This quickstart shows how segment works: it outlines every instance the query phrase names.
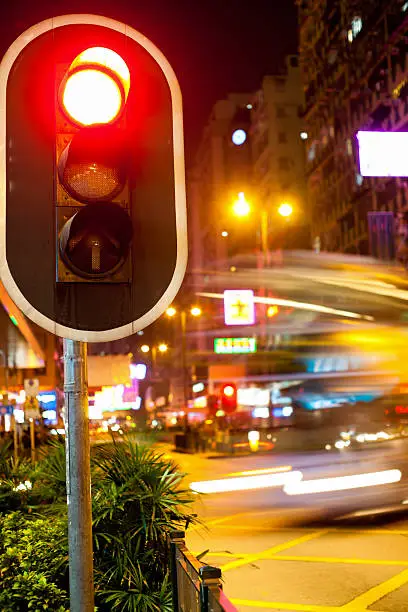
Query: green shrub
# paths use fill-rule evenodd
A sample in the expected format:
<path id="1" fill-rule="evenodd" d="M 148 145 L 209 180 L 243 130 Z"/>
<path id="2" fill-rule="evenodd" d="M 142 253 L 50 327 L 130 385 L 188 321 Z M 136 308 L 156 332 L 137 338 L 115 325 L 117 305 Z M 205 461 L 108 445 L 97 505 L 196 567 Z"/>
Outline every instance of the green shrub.
<path id="1" fill-rule="evenodd" d="M 183 476 L 167 458 L 140 444 L 130 436 L 94 449 L 92 456 L 92 486 L 95 589 L 98 612 L 172 612 L 167 533 L 183 528 L 187 521 L 195 521 L 190 509 L 193 498 L 190 491 L 182 486 Z M 65 450 L 63 442 L 56 442 L 46 449 L 46 453 L 34 467 L 27 461 L 14 465 L 11 457 L 3 457 L 3 479 L 0 479 L 0 612 L 52 610 L 59 612 L 68 609 L 68 553 L 66 528 Z M 20 485 L 30 479 L 29 488 Z"/>
<path id="2" fill-rule="evenodd" d="M 171 600 L 169 578 L 169 552 L 167 538 L 169 531 L 183 528 L 187 519 L 195 521 L 189 510 L 192 499 L 190 491 L 182 488 L 183 474 L 179 473 L 171 462 L 153 450 L 139 445 L 129 438 L 121 442 L 100 448 L 94 460 L 100 475 L 95 480 L 93 491 L 93 517 L 94 527 L 95 573 L 98 606 L 100 610 L 108 610 L 136 612 L 171 611 Z"/>
<path id="3" fill-rule="evenodd" d="M 57 612 L 64 612 L 69 609 L 68 586 L 68 567 L 66 521 L 62 518 L 49 522 L 46 517 L 30 518 L 21 512 L 13 512 L 0 518 L 0 610 L 4 611 L 17 612 L 51 610 Z"/>

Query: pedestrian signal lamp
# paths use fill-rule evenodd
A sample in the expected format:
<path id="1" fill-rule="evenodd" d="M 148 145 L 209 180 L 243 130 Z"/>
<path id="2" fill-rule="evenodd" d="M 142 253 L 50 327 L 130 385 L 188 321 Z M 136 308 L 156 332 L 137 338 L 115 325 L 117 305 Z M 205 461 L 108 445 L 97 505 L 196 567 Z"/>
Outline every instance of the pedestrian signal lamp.
<path id="1" fill-rule="evenodd" d="M 0 159 L 0 279 L 17 306 L 38 325 L 63 337 L 85 341 L 108 341 L 128 336 L 152 323 L 171 305 L 183 279 L 187 253 L 184 161 L 181 94 L 176 77 L 166 58 L 146 37 L 123 23 L 95 15 L 66 15 L 41 22 L 22 34 L 8 49 L 0 65 L 0 139 L 4 152 Z"/>
<path id="2" fill-rule="evenodd" d="M 221 408 L 226 414 L 231 413 L 235 411 L 237 407 L 237 390 L 236 385 L 231 383 L 227 383 L 222 386 L 221 391 Z"/>

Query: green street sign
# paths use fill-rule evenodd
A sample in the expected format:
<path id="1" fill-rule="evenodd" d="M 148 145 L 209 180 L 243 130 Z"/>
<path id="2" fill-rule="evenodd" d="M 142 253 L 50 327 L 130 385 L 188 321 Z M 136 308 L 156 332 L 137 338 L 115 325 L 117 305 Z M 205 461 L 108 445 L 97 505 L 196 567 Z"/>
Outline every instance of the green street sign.
<path id="1" fill-rule="evenodd" d="M 214 352 L 217 354 L 231 354 L 254 353 L 257 351 L 257 347 L 256 338 L 249 338 L 246 337 L 242 338 L 214 338 Z"/>

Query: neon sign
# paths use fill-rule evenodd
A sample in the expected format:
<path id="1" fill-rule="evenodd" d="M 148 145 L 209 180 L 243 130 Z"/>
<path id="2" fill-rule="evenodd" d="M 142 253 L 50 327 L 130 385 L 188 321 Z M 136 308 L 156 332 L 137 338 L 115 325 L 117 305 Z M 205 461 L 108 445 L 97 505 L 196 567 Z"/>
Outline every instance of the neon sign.
<path id="1" fill-rule="evenodd" d="M 256 338 L 251 338 L 246 337 L 242 338 L 214 338 L 214 352 L 217 354 L 231 354 L 254 353 L 257 351 L 257 347 Z"/>

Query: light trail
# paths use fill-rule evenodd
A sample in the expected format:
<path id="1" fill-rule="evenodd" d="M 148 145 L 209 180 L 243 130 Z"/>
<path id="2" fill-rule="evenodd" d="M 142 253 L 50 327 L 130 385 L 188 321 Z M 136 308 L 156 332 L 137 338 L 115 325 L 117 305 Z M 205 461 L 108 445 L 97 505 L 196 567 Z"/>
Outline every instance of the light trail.
<path id="1" fill-rule="evenodd" d="M 291 471 L 283 473 L 278 473 L 231 478 L 227 478 L 216 480 L 194 482 L 190 484 L 190 488 L 197 493 L 220 493 L 261 489 L 275 487 L 281 487 L 293 483 L 299 482 L 302 478 L 302 473 L 299 471 Z"/>
<path id="2" fill-rule="evenodd" d="M 255 296 L 253 301 L 256 303 L 291 307 L 296 309 L 335 315 L 348 318 L 364 320 L 370 321 L 374 321 L 374 317 L 370 315 L 363 315 L 356 313 L 332 308 L 317 304 L 307 303 L 271 297 L 272 298 Z M 224 294 L 201 292 L 196 294 L 201 297 L 206 297 L 216 299 L 224 299 Z"/>
<path id="3" fill-rule="evenodd" d="M 287 483 L 283 489 L 286 494 L 291 496 L 296 495 L 313 494 L 348 490 L 395 483 L 400 481 L 402 476 L 401 471 L 397 469 L 383 471 L 336 477 Z"/>

